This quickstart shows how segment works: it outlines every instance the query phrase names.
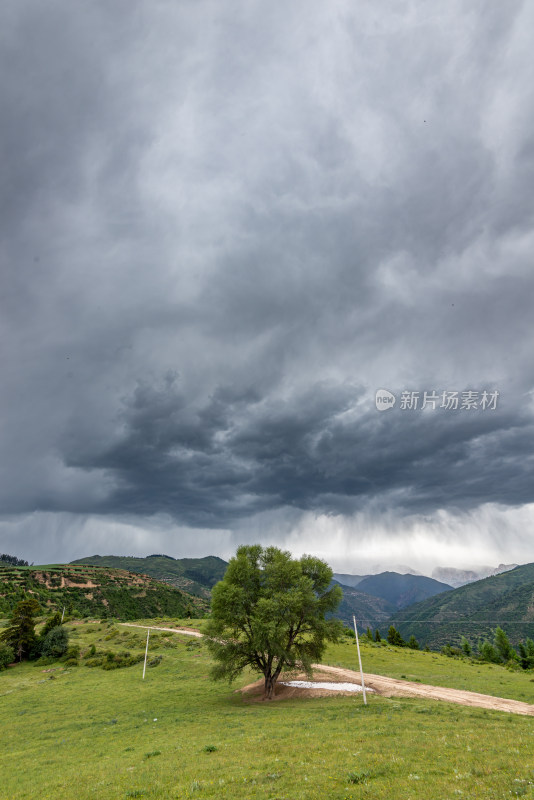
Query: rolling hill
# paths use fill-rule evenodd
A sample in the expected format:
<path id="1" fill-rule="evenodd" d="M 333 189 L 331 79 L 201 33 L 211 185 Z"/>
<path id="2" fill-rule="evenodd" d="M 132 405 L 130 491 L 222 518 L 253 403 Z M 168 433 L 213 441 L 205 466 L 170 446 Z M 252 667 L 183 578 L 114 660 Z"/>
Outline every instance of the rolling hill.
<path id="1" fill-rule="evenodd" d="M 494 629 L 499 626 L 505 630 L 514 645 L 528 637 L 534 638 L 534 562 L 460 587 L 423 601 L 395 613 L 391 621 L 405 639 L 413 633 L 420 643 L 435 648 L 448 643 L 459 645 L 462 635 L 475 644 L 480 638 L 491 637 Z"/>
<path id="2" fill-rule="evenodd" d="M 89 565 L 126 570 L 130 572 L 144 574 L 194 595 L 204 598 L 209 599 L 212 587 L 224 576 L 228 563 L 214 555 L 196 559 L 189 558 L 175 559 L 167 555 L 155 554 L 145 557 L 113 556 L 115 555 L 104 556 L 96 555 L 70 562 L 74 565 Z"/>
<path id="3" fill-rule="evenodd" d="M 35 597 L 43 607 L 60 611 L 64 607 L 69 611 L 75 610 L 83 616 L 116 617 L 123 619 L 148 618 L 158 616 L 202 616 L 208 609 L 207 601 L 144 575 L 138 575 L 124 570 L 83 565 L 53 565 L 25 567 L 0 565 L 0 614 L 8 614 L 19 601 L 30 595 Z"/>

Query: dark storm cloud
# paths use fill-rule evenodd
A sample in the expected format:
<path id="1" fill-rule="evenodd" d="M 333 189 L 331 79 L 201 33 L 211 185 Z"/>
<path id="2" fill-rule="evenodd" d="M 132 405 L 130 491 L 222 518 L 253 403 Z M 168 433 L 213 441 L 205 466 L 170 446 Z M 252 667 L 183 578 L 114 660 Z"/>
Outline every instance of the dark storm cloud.
<path id="1" fill-rule="evenodd" d="M 532 8 L 514 0 L 503 6 L 457 2 L 433 9 L 422 3 L 295 3 L 252 4 L 119 2 L 86 4 L 7 2 L 0 37 L 2 279 L 1 310 L 2 407 L 0 509 L 3 514 L 60 513 L 136 518 L 167 513 L 179 524 L 218 529 L 242 525 L 248 516 L 281 510 L 350 515 L 368 505 L 402 514 L 449 508 L 467 510 L 492 502 L 514 506 L 532 502 L 532 299 L 534 292 L 531 186 L 534 178 L 534 61 L 527 32 L 534 21 Z M 497 389 L 502 394 L 496 412 L 378 415 L 373 392 L 383 386 L 395 391 Z"/>
<path id="2" fill-rule="evenodd" d="M 382 498 L 384 510 L 390 496 L 405 513 L 432 511 L 440 507 L 469 510 L 487 501 L 519 505 L 533 501 L 531 474 L 534 430 L 531 417 L 512 407 L 504 410 L 402 410 L 380 413 L 373 408 L 359 406 L 363 391 L 353 386 L 313 385 L 303 393 L 279 401 L 220 391 L 201 407 L 190 407 L 172 377 L 160 388 L 139 387 L 123 412 L 123 431 L 114 446 L 84 458 L 83 443 L 75 442 L 69 466 L 106 471 L 114 476 L 118 486 L 97 511 L 150 515 L 165 511 L 183 525 L 226 527 L 240 518 L 271 509 L 290 507 L 303 511 L 351 514 L 365 508 L 371 499 Z"/>

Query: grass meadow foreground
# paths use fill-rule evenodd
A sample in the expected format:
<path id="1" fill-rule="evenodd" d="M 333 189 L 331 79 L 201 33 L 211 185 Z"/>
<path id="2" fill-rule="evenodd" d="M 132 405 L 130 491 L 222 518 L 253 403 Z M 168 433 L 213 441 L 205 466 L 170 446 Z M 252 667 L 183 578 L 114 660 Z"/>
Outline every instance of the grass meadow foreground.
<path id="1" fill-rule="evenodd" d="M 93 644 L 98 662 L 98 651 L 142 653 L 146 635 L 140 630 L 107 624 L 68 625 L 83 654 L 79 665 L 62 669 L 62 664 L 27 663 L 0 673 L 0 800 L 63 798 L 114 800 L 121 798 L 269 798 L 273 800 L 305 798 L 418 798 L 433 799 L 534 797 L 534 719 L 438 702 L 370 697 L 366 708 L 361 696 L 246 703 L 235 690 L 258 677 L 250 673 L 232 686 L 212 683 L 208 676 L 210 661 L 204 644 L 183 635 L 152 633 L 149 657 L 155 663 L 142 682 L 142 663 L 114 670 L 85 666 Z M 533 673 L 509 672 L 503 668 L 458 661 L 433 653 L 422 653 L 362 644 L 365 671 L 534 702 Z M 323 662 L 351 668 L 356 667 L 356 647 L 350 643 L 330 647 Z"/>

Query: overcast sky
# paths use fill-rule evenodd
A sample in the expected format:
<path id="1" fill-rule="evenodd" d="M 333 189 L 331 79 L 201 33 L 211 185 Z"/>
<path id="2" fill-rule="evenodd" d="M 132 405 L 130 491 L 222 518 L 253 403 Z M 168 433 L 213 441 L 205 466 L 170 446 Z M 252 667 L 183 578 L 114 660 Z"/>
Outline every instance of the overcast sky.
<path id="1" fill-rule="evenodd" d="M 0 327 L 0 550 L 40 563 L 105 553 L 231 556 L 239 542 L 262 542 L 322 556 L 341 572 L 403 565 L 429 572 L 433 567 L 534 561 L 534 71 L 532 2 L 451 0 L 444 5 L 413 0 L 288 0 L 266 3 L 253 0 L 92 0 L 3 0 L 0 36 L 0 226 L 1 306 Z M 394 393 L 395 406 L 378 411 L 374 398 L 379 388 Z"/>

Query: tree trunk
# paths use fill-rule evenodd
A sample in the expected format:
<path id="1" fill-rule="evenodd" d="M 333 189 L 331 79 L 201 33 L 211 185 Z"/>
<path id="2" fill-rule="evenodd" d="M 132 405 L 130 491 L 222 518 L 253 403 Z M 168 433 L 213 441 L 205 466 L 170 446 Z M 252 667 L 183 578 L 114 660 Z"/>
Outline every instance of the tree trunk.
<path id="1" fill-rule="evenodd" d="M 264 693 L 263 700 L 269 700 L 273 699 L 275 695 L 276 678 L 271 674 L 265 676 Z"/>

